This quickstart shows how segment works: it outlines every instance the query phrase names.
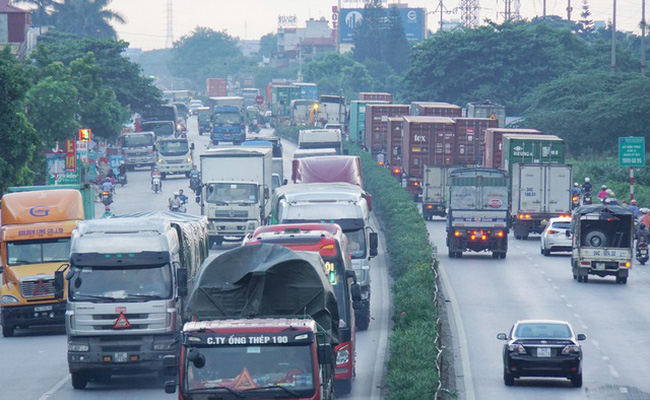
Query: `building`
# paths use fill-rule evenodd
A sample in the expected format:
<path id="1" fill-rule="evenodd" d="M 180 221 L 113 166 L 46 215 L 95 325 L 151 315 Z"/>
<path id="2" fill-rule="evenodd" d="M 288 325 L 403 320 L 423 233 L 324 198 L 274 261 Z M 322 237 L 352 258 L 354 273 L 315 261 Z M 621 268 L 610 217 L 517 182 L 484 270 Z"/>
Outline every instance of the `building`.
<path id="1" fill-rule="evenodd" d="M 278 27 L 277 36 L 277 51 L 273 55 L 271 61 L 271 66 L 280 68 L 299 63 L 301 58 L 304 60 L 312 58 L 318 55 L 335 51 L 336 47 L 332 37 L 332 31 L 326 18 L 317 19 L 311 19 L 306 22 L 305 27 L 283 26 Z"/>
<path id="2" fill-rule="evenodd" d="M 237 40 L 238 47 L 240 47 L 244 56 L 249 57 L 254 56 L 258 54 L 261 48 L 260 40 L 252 40 L 241 39 Z"/>
<path id="3" fill-rule="evenodd" d="M 0 48 L 10 45 L 13 54 L 17 55 L 19 58 L 23 58 L 29 53 L 28 44 L 33 35 L 30 31 L 31 23 L 31 16 L 30 12 L 9 4 L 9 0 L 0 0 Z"/>

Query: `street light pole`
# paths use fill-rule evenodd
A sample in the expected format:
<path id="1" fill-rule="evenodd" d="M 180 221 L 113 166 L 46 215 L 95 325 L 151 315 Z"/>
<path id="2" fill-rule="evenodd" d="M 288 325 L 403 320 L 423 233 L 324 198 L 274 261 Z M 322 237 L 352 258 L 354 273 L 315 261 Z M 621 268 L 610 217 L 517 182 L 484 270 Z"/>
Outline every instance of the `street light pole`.
<path id="1" fill-rule="evenodd" d="M 645 47 L 646 25 L 646 20 L 645 16 L 646 6 L 646 0 L 642 0 L 642 14 L 641 29 L 642 33 L 641 38 L 641 72 L 642 76 L 646 76 L 646 51 Z"/>
<path id="2" fill-rule="evenodd" d="M 617 1 L 613 0 L 613 9 L 612 28 L 612 32 L 611 55 L 611 67 L 612 69 L 616 69 L 616 9 L 617 9 L 616 5 Z"/>

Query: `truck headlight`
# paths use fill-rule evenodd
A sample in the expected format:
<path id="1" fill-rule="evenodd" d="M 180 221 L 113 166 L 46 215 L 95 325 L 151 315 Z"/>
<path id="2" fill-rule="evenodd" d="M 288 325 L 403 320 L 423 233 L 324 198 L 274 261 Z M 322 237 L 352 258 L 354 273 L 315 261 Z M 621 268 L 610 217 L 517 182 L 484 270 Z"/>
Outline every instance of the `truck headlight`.
<path id="1" fill-rule="evenodd" d="M 158 163 L 163 163 L 163 160 L 162 159 L 158 159 Z"/>
<path id="2" fill-rule="evenodd" d="M 165 341 L 167 342 L 162 342 L 154 343 L 153 346 L 153 350 L 156 351 L 161 351 L 172 350 L 174 347 L 175 342 L 173 341 Z"/>
<path id="3" fill-rule="evenodd" d="M 337 352 L 336 361 L 336 365 L 339 365 L 348 363 L 350 358 L 350 354 L 349 345 L 348 345 L 341 347 Z"/>
<path id="4" fill-rule="evenodd" d="M 187 162 L 191 162 L 192 160 L 191 156 L 190 158 L 189 156 L 187 159 Z"/>
<path id="5" fill-rule="evenodd" d="M 89 350 L 89 345 L 85 344 L 80 344 L 68 343 L 68 351 L 71 352 L 88 352 Z"/>
<path id="6" fill-rule="evenodd" d="M 247 229 L 252 230 L 254 230 L 256 227 L 256 222 L 252 221 L 253 222 L 248 222 L 247 227 Z"/>
<path id="7" fill-rule="evenodd" d="M 19 303 L 19 299 L 14 296 L 8 295 L 3 295 L 0 301 L 1 304 L 12 304 Z"/>

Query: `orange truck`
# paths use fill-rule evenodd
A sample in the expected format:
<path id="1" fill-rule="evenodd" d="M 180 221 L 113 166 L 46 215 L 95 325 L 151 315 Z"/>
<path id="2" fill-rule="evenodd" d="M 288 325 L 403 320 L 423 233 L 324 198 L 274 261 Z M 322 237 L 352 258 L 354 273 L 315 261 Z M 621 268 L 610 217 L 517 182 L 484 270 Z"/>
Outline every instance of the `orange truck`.
<path id="1" fill-rule="evenodd" d="M 63 265 L 69 263 L 70 239 L 72 232 L 80 221 L 84 219 L 84 204 L 81 191 L 72 189 L 59 189 L 55 190 L 39 190 L 5 194 L 2 198 L 1 213 L 1 252 L 2 286 L 0 292 L 0 307 L 3 337 L 12 337 L 16 328 L 27 328 L 31 326 L 44 325 L 63 324 L 66 308 L 66 299 L 55 300 L 54 273 Z"/>

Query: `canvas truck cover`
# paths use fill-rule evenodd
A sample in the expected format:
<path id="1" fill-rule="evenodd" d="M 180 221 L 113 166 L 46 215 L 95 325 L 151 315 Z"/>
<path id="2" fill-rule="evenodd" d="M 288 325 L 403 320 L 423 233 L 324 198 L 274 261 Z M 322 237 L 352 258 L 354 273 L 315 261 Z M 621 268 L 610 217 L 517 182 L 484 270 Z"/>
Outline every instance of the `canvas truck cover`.
<path id="1" fill-rule="evenodd" d="M 332 334 L 332 342 L 338 342 L 338 330 L 339 318 L 337 304 L 333 289 L 326 276 L 323 261 L 317 253 L 296 252 L 279 245 L 260 244 L 240 247 L 219 255 L 208 258 L 202 266 L 196 283 L 189 297 L 185 311 L 187 316 L 201 320 L 232 318 L 309 316 L 317 322 L 321 328 Z"/>
<path id="2" fill-rule="evenodd" d="M 595 213 L 601 213 L 606 212 L 615 215 L 633 215 L 631 211 L 627 208 L 622 207 L 617 205 L 593 204 L 591 205 L 585 205 L 581 206 L 574 210 L 574 215 L 583 215 Z"/>
<path id="3" fill-rule="evenodd" d="M 294 183 L 347 183 L 363 187 L 361 161 L 358 156 L 321 156 L 319 157 L 310 157 L 293 160 L 293 179 Z"/>
<path id="4" fill-rule="evenodd" d="M 71 189 L 63 189 L 61 190 L 52 190 L 21 192 L 5 194 L 2 198 L 2 225 L 24 224 L 53 222 L 57 222 L 71 220 L 84 220 L 84 207 L 81 193 L 77 190 Z"/>

